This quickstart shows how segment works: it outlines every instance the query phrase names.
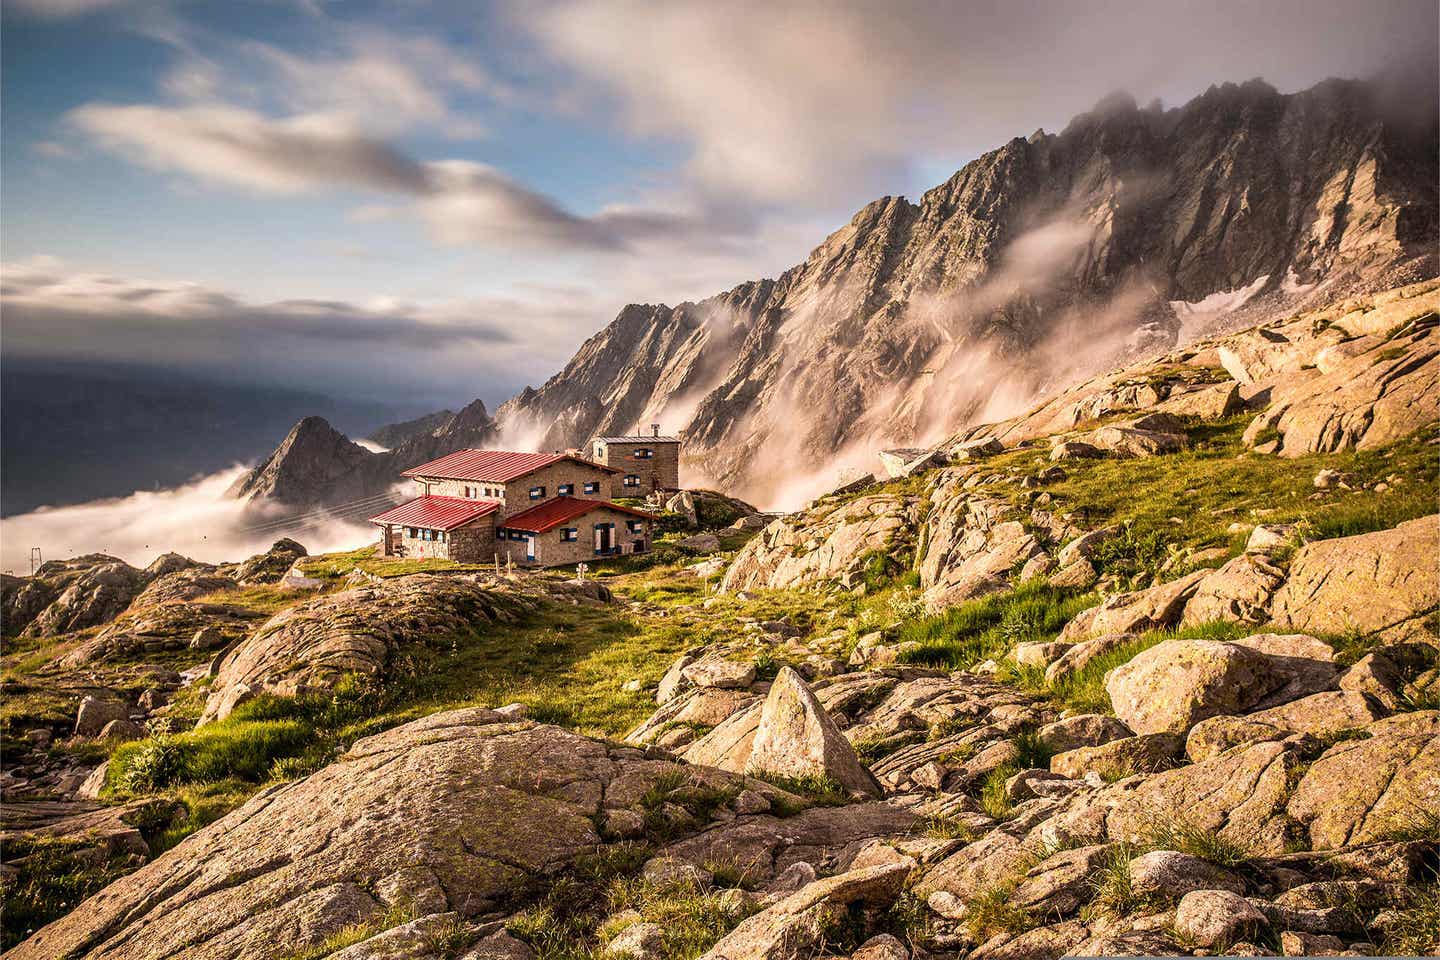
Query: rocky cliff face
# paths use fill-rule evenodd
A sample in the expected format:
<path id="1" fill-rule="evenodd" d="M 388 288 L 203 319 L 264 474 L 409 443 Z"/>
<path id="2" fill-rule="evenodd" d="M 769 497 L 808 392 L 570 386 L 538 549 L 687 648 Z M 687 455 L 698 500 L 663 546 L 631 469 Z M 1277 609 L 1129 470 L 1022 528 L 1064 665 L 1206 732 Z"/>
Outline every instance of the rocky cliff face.
<path id="1" fill-rule="evenodd" d="M 784 469 L 806 474 L 820 465 L 870 458 L 876 445 L 922 442 L 971 421 L 1008 415 L 1046 386 L 1103 368 L 1116 358 L 1168 347 L 1246 300 L 1276 308 L 1435 272 L 1436 134 L 1433 116 L 1417 123 L 1386 115 L 1375 87 L 1335 80 L 1291 96 L 1254 82 L 1217 87 L 1178 110 L 1141 109 L 1124 97 L 1111 97 L 1055 135 L 1038 131 L 977 159 L 915 203 L 893 196 L 874 201 L 778 280 L 747 283 L 698 304 L 626 307 L 612 325 L 588 341 L 559 375 L 503 405 L 498 416 L 510 436 L 534 437 L 542 448 L 583 442 L 591 434 L 657 421 L 687 432 L 689 466 L 767 503 L 784 496 Z"/>
<path id="2" fill-rule="evenodd" d="M 1039 131 L 978 158 L 914 203 L 900 196 L 875 200 L 779 279 L 748 282 L 699 303 L 627 306 L 542 387 L 526 390 L 468 427 L 464 410 L 444 428 L 412 438 L 383 459 L 316 472 L 318 491 L 294 503 L 337 503 L 382 490 L 398 469 L 420 461 L 419 451 L 450 452 L 452 443 L 498 440 L 514 448 L 547 450 L 582 445 L 591 436 L 655 423 L 686 434 L 686 475 L 736 492 L 765 506 L 789 506 L 829 487 L 848 469 L 870 470 L 878 447 L 927 445 L 967 425 L 1015 415 L 1044 392 L 1212 331 L 1434 274 L 1437 233 L 1437 132 L 1434 109 L 1417 108 L 1418 119 L 1396 115 L 1377 85 L 1336 80 L 1287 96 L 1260 81 L 1217 86 L 1179 109 L 1141 108 L 1125 96 L 1112 96 L 1056 134 Z"/>
<path id="3" fill-rule="evenodd" d="M 449 416 L 436 428 L 414 432 L 392 449 L 377 454 L 353 443 L 319 417 L 304 418 L 266 461 L 238 480 L 231 490 L 231 496 L 266 499 L 297 508 L 354 506 L 361 515 L 398 482 L 400 472 L 458 449 L 484 445 L 494 440 L 497 426 L 478 399 L 459 412 Z"/>

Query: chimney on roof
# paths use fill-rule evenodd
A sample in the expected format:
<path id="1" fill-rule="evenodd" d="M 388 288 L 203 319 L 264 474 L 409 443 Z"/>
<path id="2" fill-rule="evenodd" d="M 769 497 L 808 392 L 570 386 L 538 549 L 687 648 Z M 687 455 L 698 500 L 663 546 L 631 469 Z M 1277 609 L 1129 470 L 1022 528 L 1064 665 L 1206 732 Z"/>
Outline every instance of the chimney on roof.
<path id="1" fill-rule="evenodd" d="M 653 436 L 657 438 L 660 436 L 660 424 L 656 423 L 651 424 Z"/>

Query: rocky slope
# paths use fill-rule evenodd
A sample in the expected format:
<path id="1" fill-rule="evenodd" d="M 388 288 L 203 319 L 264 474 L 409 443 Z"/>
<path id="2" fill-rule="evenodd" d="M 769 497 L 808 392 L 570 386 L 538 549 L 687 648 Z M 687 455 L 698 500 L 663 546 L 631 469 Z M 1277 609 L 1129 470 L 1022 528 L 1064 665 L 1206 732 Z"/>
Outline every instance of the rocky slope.
<path id="1" fill-rule="evenodd" d="M 791 505 L 854 466 L 869 469 L 878 448 L 929 443 L 965 425 L 1008 415 L 1033 399 L 1124 359 L 1160 352 L 1206 332 L 1433 275 L 1440 227 L 1435 110 L 1428 97 L 1416 95 L 1414 112 L 1398 111 L 1375 84 L 1335 80 L 1286 96 L 1260 81 L 1218 86 L 1178 109 L 1141 108 L 1123 96 L 1110 97 L 1054 135 L 1041 131 L 988 152 L 918 199 L 890 197 L 875 200 L 780 278 L 748 282 L 696 304 L 627 306 L 550 380 L 507 401 L 496 413 L 496 433 L 483 429 L 465 435 L 540 451 L 581 445 L 595 434 L 628 432 L 654 422 L 685 434 L 687 471 L 765 506 Z M 387 472 L 416 462 L 400 450 L 357 471 L 329 460 L 314 467 L 320 488 L 301 505 L 335 503 L 382 491 Z M 251 486 L 270 496 L 265 480 Z"/>
<path id="2" fill-rule="evenodd" d="M 774 477 L 830 464 L 856 443 L 859 458 L 886 444 L 909 444 L 1003 409 L 1125 353 L 1166 347 L 1251 296 L 1254 309 L 1335 296 L 1346 289 L 1388 285 L 1408 270 L 1433 274 L 1436 218 L 1434 116 L 1416 122 L 1387 115 L 1373 87 L 1334 80 L 1289 97 L 1255 81 L 1217 87 L 1181 108 L 1164 112 L 1113 97 L 1057 133 L 1016 140 L 974 161 L 916 203 L 889 197 L 872 203 L 779 280 L 748 283 L 698 304 L 629 307 L 541 389 L 521 394 L 498 411 L 502 424 L 557 446 L 654 420 L 685 431 L 690 465 L 765 504 L 781 491 Z"/>
<path id="3" fill-rule="evenodd" d="M 224 621 L 207 587 L 269 580 L 278 591 L 294 564 L 318 576 L 342 558 L 311 558 L 288 542 L 244 563 L 207 569 L 173 557 L 120 578 L 139 593 L 116 616 L 102 556 L 49 566 L 41 580 L 6 582 L 5 609 L 61 625 L 114 618 L 65 635 L 38 677 L 79 685 L 82 669 L 143 671 L 138 698 L 87 697 L 68 741 L 40 736 L 7 773 L 6 846 L 28 851 L 93 832 L 64 870 L 103 860 L 114 882 L 17 946 L 14 956 L 267 956 L 533 958 L 562 956 L 730 960 L 1055 958 L 1064 955 L 1421 954 L 1440 950 L 1434 798 L 1440 789 L 1440 570 L 1434 341 L 1440 284 L 1431 282 L 1355 299 L 1209 340 L 1087 380 L 1007 421 L 961 432 L 905 461 L 895 478 L 857 482 L 755 532 L 745 546 L 696 561 L 601 571 L 602 582 L 444 572 L 338 570 L 264 619 Z M 555 703 L 505 704 L 431 694 L 422 680 L 454 671 L 467 689 L 519 658 L 530 691 L 613 647 L 584 698 L 644 697 L 651 705 L 622 737 L 592 738 L 539 720 L 570 717 Z M 152 858 L 153 828 L 182 794 L 135 787 L 173 750 L 249 787 L 244 805 Z M 157 631 L 188 616 L 211 617 L 226 646 L 191 685 L 134 660 L 172 653 Z M 47 766 L 61 752 L 141 735 L 137 719 L 187 716 L 163 704 L 171 696 L 204 722 L 191 733 L 128 744 L 88 778 Z M 243 767 L 279 734 L 296 736 L 273 766 Z M 645 631 L 669 656 L 624 645 Z M 343 745 L 304 764 L 306 743 Z M 562 605 L 596 619 L 555 620 Z M 575 660 L 543 659 L 570 643 Z M 246 747 L 224 754 L 227 733 Z"/>

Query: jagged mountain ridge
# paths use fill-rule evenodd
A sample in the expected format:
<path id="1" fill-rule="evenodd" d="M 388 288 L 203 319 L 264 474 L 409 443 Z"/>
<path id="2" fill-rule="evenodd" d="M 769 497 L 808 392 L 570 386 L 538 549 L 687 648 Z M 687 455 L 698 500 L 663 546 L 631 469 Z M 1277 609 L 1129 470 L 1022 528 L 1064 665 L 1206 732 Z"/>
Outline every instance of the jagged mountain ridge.
<path id="1" fill-rule="evenodd" d="M 548 450 L 583 444 L 593 434 L 629 431 L 654 421 L 686 434 L 687 471 L 770 506 L 816 491 L 845 463 L 868 463 L 876 447 L 936 440 L 968 424 L 1011 416 L 1039 396 L 1128 358 L 1169 348 L 1183 335 L 1174 304 L 1202 304 L 1218 293 L 1231 308 L 1246 301 L 1277 310 L 1435 274 L 1437 219 L 1436 113 L 1392 114 L 1383 84 L 1335 79 L 1287 96 L 1259 81 L 1217 86 L 1178 109 L 1140 108 L 1124 94 L 1110 97 L 1054 135 L 1038 131 L 976 159 L 914 203 L 898 196 L 876 199 L 779 279 L 748 282 L 698 303 L 627 306 L 550 380 L 507 401 L 496 411 L 496 434 L 509 446 Z"/>
<path id="2" fill-rule="evenodd" d="M 562 373 L 504 405 L 498 415 L 506 429 L 543 427 L 542 446 L 559 446 L 654 419 L 687 432 L 690 465 L 745 491 L 764 485 L 749 464 L 772 472 L 777 446 L 811 464 L 858 440 L 910 441 L 941 423 L 951 428 L 986 411 L 990 389 L 967 363 L 982 354 L 1031 352 L 1049 333 L 1122 303 L 1121 316 L 1105 318 L 1117 329 L 1090 330 L 1135 347 L 1172 345 L 1178 322 L 1167 301 L 1195 301 L 1262 281 L 1259 294 L 1369 284 L 1401 265 L 1431 275 L 1436 227 L 1434 123 L 1413 125 L 1383 115 L 1375 85 L 1335 80 L 1291 96 L 1256 81 L 1216 87 L 1180 109 L 1164 111 L 1112 96 L 1061 132 L 1015 140 L 969 164 L 915 203 L 893 196 L 874 201 L 779 280 L 748 283 L 695 305 L 626 307 L 614 324 L 588 341 Z M 1046 357 L 1010 357 L 1005 372 L 1046 380 Z M 727 342 L 724 359 L 714 356 L 717 337 Z M 1016 241 L 1042 247 L 1015 255 Z"/>
<path id="3" fill-rule="evenodd" d="M 481 400 L 476 400 L 432 430 L 415 433 L 390 450 L 376 453 L 350 441 L 321 417 L 308 417 L 300 421 L 275 451 L 251 472 L 241 477 L 231 488 L 230 496 L 251 499 L 264 499 L 292 507 L 338 507 L 383 494 L 399 481 L 399 472 L 464 447 L 485 445 L 496 439 L 497 427 Z"/>

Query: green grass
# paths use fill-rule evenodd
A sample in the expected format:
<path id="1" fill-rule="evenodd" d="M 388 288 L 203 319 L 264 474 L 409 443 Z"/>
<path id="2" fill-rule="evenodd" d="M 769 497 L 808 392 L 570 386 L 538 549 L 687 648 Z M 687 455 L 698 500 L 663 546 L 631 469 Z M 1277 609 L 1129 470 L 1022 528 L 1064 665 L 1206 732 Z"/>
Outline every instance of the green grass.
<path id="1" fill-rule="evenodd" d="M 1433 953 L 1440 942 L 1440 884 L 1432 882 L 1406 886 L 1400 890 L 1390 908 L 1394 913 L 1391 921 L 1386 927 L 1380 955 L 1399 957 L 1427 955 Z"/>
<path id="2" fill-rule="evenodd" d="M 1082 911 L 1082 917 L 1087 920 L 1102 918 L 1121 919 L 1137 912 L 1147 905 L 1146 900 L 1134 890 L 1130 863 L 1141 852 L 1134 845 L 1121 842 L 1107 852 L 1105 860 L 1089 881 L 1093 892 L 1091 900 Z"/>
<path id="3" fill-rule="evenodd" d="M 1158 550 L 1231 546 L 1230 523 L 1305 523 L 1311 539 L 1371 532 L 1434 512 L 1440 489 L 1433 447 L 1426 442 L 1438 433 L 1434 424 L 1383 448 L 1363 451 L 1350 450 L 1291 458 L 1250 453 L 1240 440 L 1252 417 L 1246 413 L 1219 421 L 1187 425 L 1191 446 L 1179 453 L 1134 460 L 1104 458 L 1066 462 L 1067 478 L 1045 488 L 1056 502 L 1049 509 L 1076 514 L 1076 523 L 1090 529 L 1109 523 L 1128 523 L 1131 543 L 1120 556 L 1104 558 L 1120 562 L 1116 572 L 1144 568 Z M 1322 500 L 1312 500 L 1314 474 L 1328 467 L 1351 477 L 1356 491 L 1335 491 Z M 1010 451 L 989 461 L 997 472 L 1027 473 L 1038 454 L 1032 449 Z M 1009 484 L 980 487 L 985 493 L 1010 499 L 1018 508 L 1028 508 L 1029 493 Z M 1358 489 L 1384 480 L 1394 473 L 1405 480 L 1383 493 Z"/>
<path id="4" fill-rule="evenodd" d="M 790 793 L 804 798 L 813 804 L 823 806 L 839 806 L 850 802 L 849 791 L 833 778 L 823 774 L 808 774 L 800 776 L 792 776 L 768 772 L 760 772 L 753 775 Z"/>
<path id="5" fill-rule="evenodd" d="M 94 846 L 82 840 L 18 835 L 5 840 L 4 862 L 16 870 L 15 876 L 0 876 L 0 901 L 5 905 L 0 914 L 0 949 L 9 949 L 42 926 L 62 916 L 82 901 L 133 869 L 124 859 L 96 856 Z"/>
<path id="6" fill-rule="evenodd" d="M 953 608 L 941 614 L 905 622 L 900 629 L 896 643 L 915 642 L 918 646 L 904 651 L 899 659 L 903 662 L 953 669 L 968 668 L 984 660 L 1001 657 L 1017 643 L 1052 639 L 1073 616 L 1098 602 L 1098 596 L 1053 587 L 1043 581 L 1033 580 L 1020 584 L 1013 592 L 983 598 Z"/>
<path id="7" fill-rule="evenodd" d="M 616 843 L 581 856 L 570 870 L 560 876 L 534 905 L 511 918 L 507 930 L 532 948 L 538 960 L 593 960 L 605 956 L 605 944 L 626 926 L 610 920 L 617 914 L 631 909 L 640 915 L 640 922 L 658 923 L 664 932 L 658 957 L 664 960 L 689 960 L 700 955 L 758 907 L 734 909 L 715 892 L 705 891 L 689 878 L 659 884 L 639 877 L 640 868 L 654 851 L 643 843 Z M 736 871 L 736 885 L 743 885 L 744 871 Z"/>
<path id="8" fill-rule="evenodd" d="M 994 885 L 983 890 L 967 902 L 964 923 L 972 939 L 979 943 L 999 933 L 1018 934 L 1034 927 L 1038 921 L 1029 911 L 1014 904 L 1010 898 L 1018 881 L 1018 879 Z"/>
<path id="9" fill-rule="evenodd" d="M 1113 707 L 1105 687 L 1105 677 L 1114 668 L 1128 662 L 1141 652 L 1168 639 L 1198 639 L 1229 640 L 1238 638 L 1252 631 L 1239 624 L 1218 622 L 1173 629 L 1153 630 L 1139 635 L 1133 640 L 1093 659 L 1079 670 L 1060 677 L 1052 684 L 1045 680 L 1043 669 L 1016 665 L 1007 661 L 997 678 L 1014 683 L 1032 693 L 1048 697 L 1057 707 L 1081 713 L 1098 713 L 1113 714 Z"/>
<path id="10" fill-rule="evenodd" d="M 1171 850 L 1197 857 L 1223 867 L 1234 867 L 1244 864 L 1254 856 L 1253 851 L 1242 843 L 1220 836 L 1217 832 L 1192 824 L 1179 816 L 1170 819 L 1158 821 L 1151 826 L 1144 840 L 1144 848 L 1151 850 Z"/>

